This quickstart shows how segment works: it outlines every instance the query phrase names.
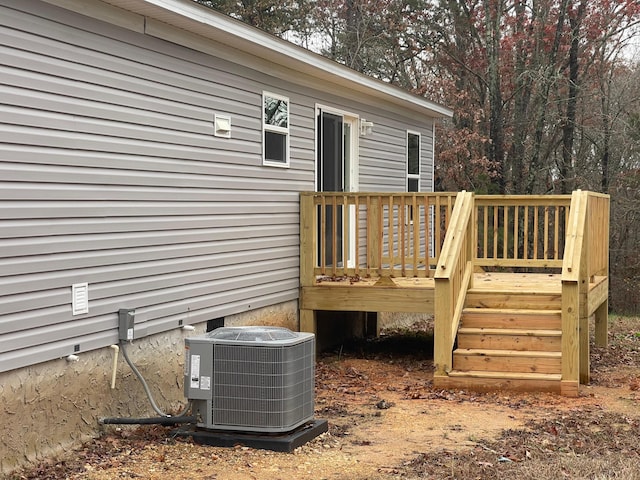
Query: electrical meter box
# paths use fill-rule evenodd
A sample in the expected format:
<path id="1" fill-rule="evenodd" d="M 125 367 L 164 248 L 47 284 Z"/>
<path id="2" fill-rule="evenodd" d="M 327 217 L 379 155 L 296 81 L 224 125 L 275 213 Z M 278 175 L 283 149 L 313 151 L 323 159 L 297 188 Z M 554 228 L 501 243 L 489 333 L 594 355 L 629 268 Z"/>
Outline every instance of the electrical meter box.
<path id="1" fill-rule="evenodd" d="M 313 419 L 315 374 L 315 336 L 310 333 L 300 333 L 279 327 L 222 327 L 206 334 L 185 339 L 185 370 L 184 385 L 185 395 L 192 403 L 192 412 L 199 417 L 198 427 L 215 430 L 225 430 L 279 433 L 291 431 Z"/>

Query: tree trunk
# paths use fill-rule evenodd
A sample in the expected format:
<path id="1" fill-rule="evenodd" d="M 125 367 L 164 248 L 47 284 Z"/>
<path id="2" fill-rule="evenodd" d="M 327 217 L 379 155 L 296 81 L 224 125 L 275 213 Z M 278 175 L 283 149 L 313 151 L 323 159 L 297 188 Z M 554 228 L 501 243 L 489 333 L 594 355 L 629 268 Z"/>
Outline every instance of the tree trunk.
<path id="1" fill-rule="evenodd" d="M 525 193 L 533 193 L 535 189 L 537 171 L 538 171 L 541 165 L 543 142 L 545 126 L 547 122 L 547 117 L 546 113 L 549 106 L 549 99 L 552 83 L 554 85 L 558 70 L 557 62 L 565 21 L 565 17 L 569 4 L 569 0 L 562 0 L 558 15 L 554 37 L 554 41 L 546 63 L 545 70 L 536 100 L 537 109 L 535 119 L 535 127 L 531 160 L 529 167 L 529 172 L 525 187 Z"/>
<path id="2" fill-rule="evenodd" d="M 569 17 L 571 32 L 571 44 L 569 52 L 569 72 L 567 102 L 566 113 L 563 124 L 562 160 L 560 166 L 561 194 L 571 193 L 575 186 L 575 177 L 573 153 L 573 148 L 576 124 L 576 119 L 579 73 L 579 55 L 580 32 L 583 18 L 586 6 L 584 0 L 582 0 L 575 14 Z"/>
<path id="3" fill-rule="evenodd" d="M 527 75 L 527 58 L 531 53 L 526 50 L 525 30 L 526 0 L 520 0 L 515 3 L 516 17 L 515 31 L 518 36 L 515 53 L 516 57 L 514 75 L 514 84 L 515 92 L 512 128 L 513 128 L 513 140 L 508 157 L 510 178 L 507 184 L 507 193 L 516 194 L 525 194 L 525 180 L 526 176 L 525 165 L 525 145 L 529 132 L 529 107 L 532 89 L 531 75 Z"/>
<path id="4" fill-rule="evenodd" d="M 483 0 L 486 18 L 486 30 L 487 82 L 490 114 L 489 119 L 489 137 L 491 141 L 488 150 L 488 157 L 493 166 L 494 183 L 499 191 L 491 193 L 505 193 L 505 186 L 504 163 L 505 159 L 504 142 L 504 128 L 503 101 L 500 80 L 500 47 L 501 31 L 500 26 L 503 8 L 502 1 L 495 1 Z"/>

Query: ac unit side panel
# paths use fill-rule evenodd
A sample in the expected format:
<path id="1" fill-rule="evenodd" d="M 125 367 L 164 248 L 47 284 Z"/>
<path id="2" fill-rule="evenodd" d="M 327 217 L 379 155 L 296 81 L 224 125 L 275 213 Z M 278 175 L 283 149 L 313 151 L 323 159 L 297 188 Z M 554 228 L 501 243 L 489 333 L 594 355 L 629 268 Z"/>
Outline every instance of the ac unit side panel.
<path id="1" fill-rule="evenodd" d="M 213 350 L 210 342 L 202 340 L 201 337 L 185 338 L 185 353 L 184 384 L 185 396 L 189 399 L 211 399 L 213 386 L 212 382 L 213 370 Z"/>

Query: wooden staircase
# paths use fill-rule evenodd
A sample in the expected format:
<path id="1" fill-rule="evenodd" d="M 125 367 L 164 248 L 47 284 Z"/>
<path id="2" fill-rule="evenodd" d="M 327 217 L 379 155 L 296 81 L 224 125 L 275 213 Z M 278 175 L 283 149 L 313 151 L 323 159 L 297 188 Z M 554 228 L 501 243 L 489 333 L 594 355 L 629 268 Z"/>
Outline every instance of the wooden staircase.
<path id="1" fill-rule="evenodd" d="M 468 292 L 456 339 L 456 347 L 453 353 L 453 369 L 449 372 L 447 383 L 451 387 L 484 390 L 506 389 L 560 392 L 562 367 L 561 348 L 561 294 L 548 292 L 534 293 L 503 289 L 490 292 L 471 288 Z"/>

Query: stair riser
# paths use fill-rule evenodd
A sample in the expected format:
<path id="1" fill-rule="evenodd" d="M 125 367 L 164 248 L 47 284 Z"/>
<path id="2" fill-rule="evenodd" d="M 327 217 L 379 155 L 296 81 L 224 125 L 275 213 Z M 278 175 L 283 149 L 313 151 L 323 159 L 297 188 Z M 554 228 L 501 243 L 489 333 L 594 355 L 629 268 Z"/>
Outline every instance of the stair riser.
<path id="1" fill-rule="evenodd" d="M 559 381 L 531 380 L 509 380 L 486 378 L 448 377 L 447 376 L 441 377 L 434 377 L 434 385 L 438 388 L 463 389 L 467 390 L 482 391 L 510 390 L 561 393 L 561 384 Z"/>
<path id="2" fill-rule="evenodd" d="M 494 328 L 517 329 L 525 329 L 532 330 L 536 329 L 555 330 L 561 330 L 561 317 L 559 314 L 545 315 L 504 314 L 488 313 L 482 312 L 482 308 L 477 312 L 465 312 L 462 317 L 461 324 L 462 327 L 476 328 Z"/>
<path id="3" fill-rule="evenodd" d="M 556 310 L 561 309 L 561 295 L 549 294 L 505 294 L 469 291 L 466 296 L 465 307 L 480 308 L 499 308 L 520 309 L 543 310 Z"/>
<path id="4" fill-rule="evenodd" d="M 468 334 L 458 333 L 458 348 L 469 349 L 502 350 L 531 351 L 561 351 L 561 340 L 559 336 L 548 337 L 544 337 L 528 335 L 504 335 L 482 334 Z"/>
<path id="5" fill-rule="evenodd" d="M 561 373 L 561 358 L 555 358 L 517 357 L 482 355 L 468 355 L 454 354 L 453 361 L 453 369 L 463 371 L 498 371 L 528 373 Z"/>

